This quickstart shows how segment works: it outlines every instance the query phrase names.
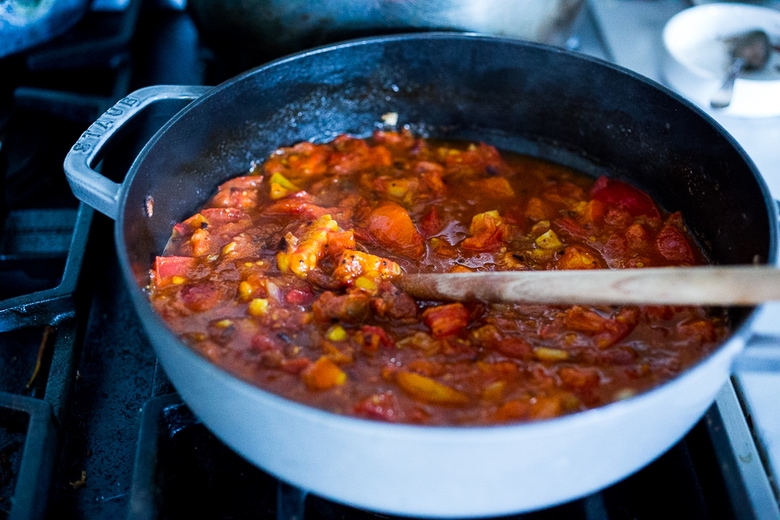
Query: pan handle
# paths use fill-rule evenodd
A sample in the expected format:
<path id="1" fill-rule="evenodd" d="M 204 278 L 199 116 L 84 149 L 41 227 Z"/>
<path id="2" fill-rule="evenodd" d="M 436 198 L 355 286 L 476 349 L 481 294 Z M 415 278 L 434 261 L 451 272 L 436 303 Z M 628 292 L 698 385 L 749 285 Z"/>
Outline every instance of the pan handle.
<path id="1" fill-rule="evenodd" d="M 764 333 L 755 333 L 746 340 L 745 348 L 735 359 L 732 367 L 734 371 L 765 372 L 769 372 L 780 373 L 780 337 Z"/>
<path id="2" fill-rule="evenodd" d="M 68 153 L 64 162 L 64 170 L 72 191 L 77 198 L 102 213 L 115 220 L 118 216 L 120 193 L 125 185 L 114 182 L 96 171 L 94 167 L 101 157 L 101 150 L 116 134 L 122 127 L 142 111 L 151 105 L 161 101 L 178 100 L 194 100 L 211 91 L 214 87 L 196 86 L 163 85 L 142 88 L 135 91 L 119 100 L 95 121 L 81 136 Z"/>

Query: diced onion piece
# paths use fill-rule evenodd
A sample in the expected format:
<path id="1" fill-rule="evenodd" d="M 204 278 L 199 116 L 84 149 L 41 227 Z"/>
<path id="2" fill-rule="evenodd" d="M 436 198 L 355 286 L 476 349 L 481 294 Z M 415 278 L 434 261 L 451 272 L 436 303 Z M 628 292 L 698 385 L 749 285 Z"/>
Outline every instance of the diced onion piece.
<path id="1" fill-rule="evenodd" d="M 210 252 L 211 240 L 211 234 L 205 229 L 198 229 L 190 236 L 190 241 L 194 256 L 202 256 L 207 254 Z"/>
<path id="2" fill-rule="evenodd" d="M 390 112 L 383 114 L 381 117 L 384 123 L 389 126 L 396 126 L 398 122 L 398 113 L 396 112 Z"/>
<path id="3" fill-rule="evenodd" d="M 265 282 L 266 291 L 268 295 L 268 298 L 274 301 L 279 302 L 283 301 L 283 295 L 281 290 L 277 284 L 267 279 Z"/>

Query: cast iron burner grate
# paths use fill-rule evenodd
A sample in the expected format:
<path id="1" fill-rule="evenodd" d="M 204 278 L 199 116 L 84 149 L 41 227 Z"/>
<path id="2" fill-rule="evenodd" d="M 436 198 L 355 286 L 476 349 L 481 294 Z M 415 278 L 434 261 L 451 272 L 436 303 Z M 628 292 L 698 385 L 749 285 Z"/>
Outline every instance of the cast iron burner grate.
<path id="1" fill-rule="evenodd" d="M 30 398 L 0 393 L 0 518 L 16 518 L 21 516 L 11 513 L 11 504 L 15 511 L 23 511 L 28 518 L 41 518 L 46 509 L 48 489 L 50 485 L 53 471 L 52 461 L 56 454 L 56 431 L 54 427 L 51 407 L 46 402 Z"/>
<path id="2" fill-rule="evenodd" d="M 0 204 L 0 519 L 44 519 L 49 512 L 59 452 L 64 438 L 62 425 L 71 405 L 87 311 L 81 310 L 79 297 L 86 246 L 93 218 L 93 210 L 80 204 L 72 194 L 62 173 L 62 160 L 72 144 L 91 122 L 129 88 L 129 44 L 141 2 L 134 0 L 126 12 L 97 17 L 88 14 L 84 22 L 50 45 L 41 46 L 29 53 L 0 60 Z M 112 35 L 95 39 L 93 28 L 83 26 L 99 23 Z M 75 77 L 83 78 L 77 85 L 70 79 Z"/>
<path id="3" fill-rule="evenodd" d="M 43 518 L 48 504 L 61 436 L 57 426 L 67 414 L 77 369 L 79 350 L 79 321 L 75 312 L 76 306 L 71 280 L 79 273 L 81 252 L 69 259 L 69 267 L 64 284 L 52 290 L 12 299 L 0 310 L 0 366 L 5 367 L 0 374 L 0 518 L 19 519 Z"/>
<path id="4" fill-rule="evenodd" d="M 82 210 L 70 190 L 62 171 L 62 161 L 68 150 L 88 125 L 120 97 L 128 92 L 131 74 L 130 43 L 136 27 L 141 1 L 133 0 L 124 11 L 109 13 L 90 13 L 72 29 L 51 43 L 40 46 L 30 52 L 0 61 L 0 74 L 5 80 L 0 91 L 0 222 L 0 301 L 7 301 L 25 295 L 53 289 L 61 283 L 74 231 Z"/>

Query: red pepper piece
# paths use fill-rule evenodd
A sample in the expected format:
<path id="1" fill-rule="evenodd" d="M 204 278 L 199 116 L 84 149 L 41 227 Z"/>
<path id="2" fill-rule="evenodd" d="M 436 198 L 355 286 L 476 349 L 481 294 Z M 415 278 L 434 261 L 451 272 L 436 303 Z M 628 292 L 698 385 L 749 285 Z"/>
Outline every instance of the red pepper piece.
<path id="1" fill-rule="evenodd" d="M 627 211 L 633 216 L 643 215 L 654 218 L 660 218 L 660 214 L 652 199 L 644 192 L 624 182 L 602 176 L 598 178 L 590 193 L 592 198 L 602 202 L 608 206 L 612 206 Z"/>
<path id="2" fill-rule="evenodd" d="M 440 337 L 459 332 L 467 327 L 469 320 L 469 311 L 460 303 L 453 303 L 429 308 L 424 311 L 422 316 L 424 323 L 428 326 L 435 337 Z"/>
<path id="3" fill-rule="evenodd" d="M 155 262 L 155 269 L 154 282 L 157 287 L 161 287 L 170 284 L 174 276 L 182 277 L 182 282 L 187 279 L 190 271 L 195 267 L 197 262 L 196 258 L 184 256 L 157 256 Z"/>
<path id="4" fill-rule="evenodd" d="M 395 398 L 391 392 L 384 392 L 372 395 L 356 403 L 353 410 L 356 415 L 372 419 L 388 422 L 396 422 L 400 415 L 397 403 Z"/>
<path id="5" fill-rule="evenodd" d="M 369 232 L 378 243 L 393 252 L 415 259 L 421 257 L 425 252 L 424 240 L 415 227 L 407 211 L 397 203 L 391 202 L 386 202 L 371 211 L 368 218 L 367 227 Z"/>
<path id="6" fill-rule="evenodd" d="M 665 225 L 661 230 L 656 238 L 656 246 L 659 252 L 665 259 L 678 264 L 685 264 L 692 265 L 695 261 L 693 251 L 688 241 L 683 233 L 677 228 L 671 225 Z"/>

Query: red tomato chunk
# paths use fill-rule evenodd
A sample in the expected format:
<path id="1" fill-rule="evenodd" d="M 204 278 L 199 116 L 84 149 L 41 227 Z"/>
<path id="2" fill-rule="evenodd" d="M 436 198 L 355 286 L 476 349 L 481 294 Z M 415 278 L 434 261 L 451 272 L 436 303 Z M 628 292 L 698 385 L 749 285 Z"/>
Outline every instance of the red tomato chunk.
<path id="1" fill-rule="evenodd" d="M 682 214 L 664 212 L 646 193 L 622 181 L 605 177 L 594 180 L 568 168 L 526 156 L 504 153 L 485 143 L 438 142 L 404 132 L 376 132 L 366 139 L 343 135 L 326 144 L 301 143 L 275 151 L 266 160 L 254 162 L 245 174 L 222 183 L 201 210 L 173 226 L 170 243 L 150 268 L 150 297 L 154 307 L 183 341 L 218 365 L 261 388 L 331 412 L 380 421 L 435 425 L 478 425 L 546 419 L 593 408 L 645 391 L 679 374 L 718 346 L 729 331 L 725 314 L 696 307 L 650 306 L 557 306 L 417 301 L 399 289 L 395 281 L 406 272 L 631 268 L 702 264 L 705 259 L 686 229 Z"/>

